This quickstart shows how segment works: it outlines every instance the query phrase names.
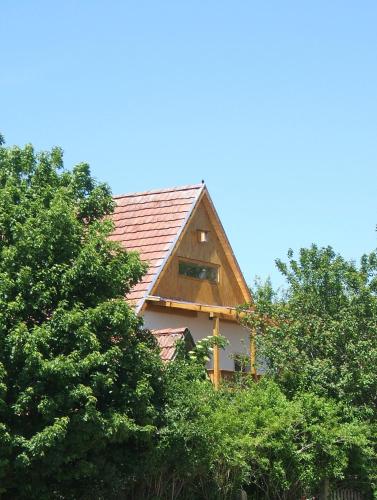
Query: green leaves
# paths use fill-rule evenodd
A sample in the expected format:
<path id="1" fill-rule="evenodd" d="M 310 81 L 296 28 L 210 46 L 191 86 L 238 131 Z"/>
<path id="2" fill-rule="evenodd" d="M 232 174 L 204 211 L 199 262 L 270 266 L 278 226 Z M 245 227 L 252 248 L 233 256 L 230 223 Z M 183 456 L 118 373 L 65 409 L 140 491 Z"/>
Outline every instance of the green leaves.
<path id="1" fill-rule="evenodd" d="M 296 260 L 292 251 L 288 252 L 288 263 L 277 261 L 278 267 L 287 280 L 287 289 L 283 295 L 273 291 L 270 283 L 256 285 L 254 311 L 245 320 L 245 324 L 257 332 L 257 352 L 266 374 L 272 378 L 289 398 L 295 399 L 303 393 L 311 393 L 314 402 L 321 401 L 320 407 L 311 405 L 311 430 L 319 440 L 319 449 L 330 452 L 330 465 L 340 478 L 350 467 L 349 457 L 354 456 L 352 467 L 352 476 L 357 478 L 360 484 L 364 482 L 368 491 L 375 480 L 376 453 L 366 436 L 371 436 L 376 425 L 377 391 L 377 376 L 375 368 L 377 364 L 377 298 L 375 285 L 377 274 L 377 256 L 375 252 L 362 257 L 360 266 L 345 260 L 330 247 L 322 248 L 313 245 L 308 249 L 301 249 Z M 339 423 L 333 428 L 317 429 L 314 419 L 321 414 L 322 408 L 334 416 L 328 422 Z M 345 446 L 340 450 L 322 440 L 323 436 L 338 435 L 337 440 Z M 335 403 L 341 407 L 342 413 L 334 414 Z M 318 454 L 316 461 L 323 461 L 322 455 Z"/>
<path id="2" fill-rule="evenodd" d="M 251 326 L 256 326 L 262 334 L 258 336 L 258 351 L 267 364 L 270 373 L 291 393 L 299 389 L 313 390 L 321 395 L 333 397 L 343 402 L 356 407 L 363 413 L 367 406 L 373 412 L 377 406 L 377 377 L 373 367 L 377 362 L 377 297 L 372 284 L 376 275 L 375 254 L 363 257 L 361 266 L 346 261 L 329 247 L 320 249 L 314 245 L 308 249 L 301 249 L 297 261 L 290 252 L 288 265 L 278 262 L 278 266 L 287 280 L 288 286 L 285 296 L 266 295 L 263 285 L 255 293 L 256 312 L 245 321 Z"/>
<path id="3" fill-rule="evenodd" d="M 46 427 L 41 431 L 37 433 L 30 439 L 24 442 L 25 449 L 24 454 L 31 460 L 43 457 L 52 449 L 56 447 L 56 445 L 63 442 L 67 433 L 69 422 L 69 418 L 65 417 L 60 418 L 56 418 L 52 425 Z"/>
<path id="4" fill-rule="evenodd" d="M 154 432 L 160 402 L 162 366 L 157 352 L 147 333 L 142 333 L 140 320 L 125 302 L 124 296 L 142 276 L 146 268 L 135 253 L 125 253 L 118 244 L 108 240 L 113 226 L 106 218 L 114 206 L 108 186 L 98 183 L 92 178 L 88 164 L 80 164 L 71 171 L 64 170 L 61 149 L 55 148 L 50 152 L 36 154 L 30 145 L 23 148 L 0 148 L 0 433 L 2 440 L 0 455 L 0 477 L 4 494 L 11 498 L 38 498 L 77 497 L 88 487 L 100 497 L 102 491 L 111 491 L 116 484 L 124 483 L 133 475 L 136 465 L 131 458 Z"/>
<path id="5" fill-rule="evenodd" d="M 216 336 L 208 336 L 196 342 L 194 349 L 188 353 L 190 360 L 196 363 L 200 366 L 205 370 L 206 363 L 209 361 L 212 355 L 214 347 L 216 346 L 221 349 L 224 349 L 230 342 L 224 337 L 220 335 Z"/>
<path id="6" fill-rule="evenodd" d="M 152 458 L 153 467 L 144 482 L 161 485 L 160 495 L 167 499 L 179 484 L 182 489 L 182 498 L 234 498 L 242 487 L 253 497 L 290 499 L 313 495 L 317 491 L 323 479 L 337 480 L 343 477 L 350 463 L 350 454 L 357 452 L 364 461 L 372 459 L 372 430 L 365 424 L 349 416 L 345 422 L 343 406 L 335 401 L 309 392 L 298 392 L 292 399 L 287 397 L 276 383 L 265 377 L 258 384 L 245 377 L 242 384 L 223 384 L 219 391 L 214 391 L 213 386 L 198 375 L 196 379 L 190 365 L 177 360 L 167 369 L 167 403 L 164 410 L 164 425 L 159 431 L 159 440 Z M 155 480 L 162 477 L 161 483 Z M 176 371 L 173 364 L 179 367 Z"/>

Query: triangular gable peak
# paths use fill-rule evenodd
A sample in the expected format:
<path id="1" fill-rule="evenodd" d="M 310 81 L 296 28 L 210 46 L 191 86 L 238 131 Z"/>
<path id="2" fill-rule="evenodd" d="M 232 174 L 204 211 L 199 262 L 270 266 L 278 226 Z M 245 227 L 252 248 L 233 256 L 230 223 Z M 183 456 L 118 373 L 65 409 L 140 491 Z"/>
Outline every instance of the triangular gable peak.
<path id="1" fill-rule="evenodd" d="M 242 303 L 251 301 L 250 293 L 208 192 L 204 184 L 195 185 L 115 197 L 116 205 L 114 216 L 115 230 L 111 238 L 121 242 L 126 249 L 139 251 L 142 260 L 148 261 L 150 267 L 146 276 L 131 291 L 127 299 L 134 304 L 138 312 L 144 308 L 147 300 L 170 299 L 204 305 L 234 307 Z M 188 264 L 208 264 L 218 270 L 218 279 L 216 283 L 183 276 L 180 272 L 180 266 Z M 200 242 L 200 231 L 206 233 L 207 242 Z"/>
<path id="2" fill-rule="evenodd" d="M 245 302 L 251 302 L 251 295 L 237 262 L 222 225 L 206 188 L 204 188 L 190 216 L 187 220 L 184 228 L 175 246 L 150 291 L 151 298 L 185 302 L 205 305 L 230 307 L 234 308 Z M 203 272 L 206 277 L 202 280 Z"/>

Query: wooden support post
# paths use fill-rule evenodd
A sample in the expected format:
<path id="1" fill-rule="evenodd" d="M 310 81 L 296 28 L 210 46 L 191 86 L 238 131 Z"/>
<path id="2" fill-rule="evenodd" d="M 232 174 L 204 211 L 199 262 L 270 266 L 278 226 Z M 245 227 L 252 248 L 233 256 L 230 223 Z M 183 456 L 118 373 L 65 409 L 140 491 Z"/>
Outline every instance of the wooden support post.
<path id="1" fill-rule="evenodd" d="M 214 349 L 213 354 L 213 365 L 214 363 L 213 380 L 216 391 L 218 389 L 220 381 L 220 357 L 219 346 L 215 345 L 213 349 Z M 219 317 L 214 315 L 213 320 L 213 335 L 215 336 L 219 336 Z"/>
<path id="2" fill-rule="evenodd" d="M 256 332 L 255 328 L 253 328 L 250 334 L 250 372 L 254 379 L 256 380 L 257 376 L 256 367 Z"/>

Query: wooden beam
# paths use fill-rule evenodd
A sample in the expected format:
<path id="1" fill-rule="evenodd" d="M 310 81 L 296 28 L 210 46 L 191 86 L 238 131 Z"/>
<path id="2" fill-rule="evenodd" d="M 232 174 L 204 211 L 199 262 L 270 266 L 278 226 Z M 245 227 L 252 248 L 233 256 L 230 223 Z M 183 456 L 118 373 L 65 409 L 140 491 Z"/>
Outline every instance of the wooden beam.
<path id="1" fill-rule="evenodd" d="M 200 312 L 210 313 L 218 315 L 224 315 L 224 318 L 227 318 L 237 320 L 237 318 L 243 317 L 246 313 L 244 312 L 238 312 L 236 308 L 232 307 L 212 305 L 197 303 L 190 302 L 180 301 L 172 299 L 149 295 L 146 299 L 146 301 L 157 305 L 179 309 L 183 309 Z"/>
<path id="2" fill-rule="evenodd" d="M 215 389 L 217 390 L 219 386 L 220 382 L 220 359 L 219 346 L 215 345 L 213 349 L 213 357 L 214 369 L 213 376 L 214 376 L 213 380 Z M 214 315 L 213 320 L 213 336 L 218 337 L 219 335 L 219 317 Z"/>
<path id="3" fill-rule="evenodd" d="M 250 333 L 250 372 L 254 379 L 258 378 L 257 377 L 256 366 L 256 332 L 255 328 L 253 328 Z"/>

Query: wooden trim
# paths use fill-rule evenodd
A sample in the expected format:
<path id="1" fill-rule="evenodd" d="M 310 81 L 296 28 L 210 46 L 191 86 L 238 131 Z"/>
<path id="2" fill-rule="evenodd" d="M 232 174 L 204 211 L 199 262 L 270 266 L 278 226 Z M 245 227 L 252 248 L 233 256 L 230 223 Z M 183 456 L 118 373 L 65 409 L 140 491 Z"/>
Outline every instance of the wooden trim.
<path id="1" fill-rule="evenodd" d="M 256 379 L 257 374 L 256 369 L 256 332 L 254 327 L 251 331 L 250 336 L 250 372 L 254 379 Z"/>
<path id="2" fill-rule="evenodd" d="M 181 301 L 162 297 L 150 295 L 146 297 L 146 302 L 157 305 L 162 306 L 180 309 L 184 309 L 194 311 L 223 315 L 229 318 L 237 319 L 242 317 L 247 313 L 243 311 L 239 313 L 235 307 L 220 306 L 197 303 Z"/>
<path id="3" fill-rule="evenodd" d="M 220 358 L 219 347 L 220 346 L 216 345 L 213 348 L 213 357 L 214 381 L 213 379 L 215 389 L 217 390 L 219 386 L 220 382 Z M 213 336 L 218 337 L 219 335 L 219 318 L 220 317 L 216 316 L 213 319 Z"/>
<path id="4" fill-rule="evenodd" d="M 196 311 L 185 309 L 180 309 L 168 308 L 164 306 L 159 305 L 152 302 L 148 302 L 146 306 L 146 311 L 151 311 L 166 314 L 171 314 L 178 315 L 184 317 L 191 317 L 195 318 L 198 317 L 198 312 Z"/>

